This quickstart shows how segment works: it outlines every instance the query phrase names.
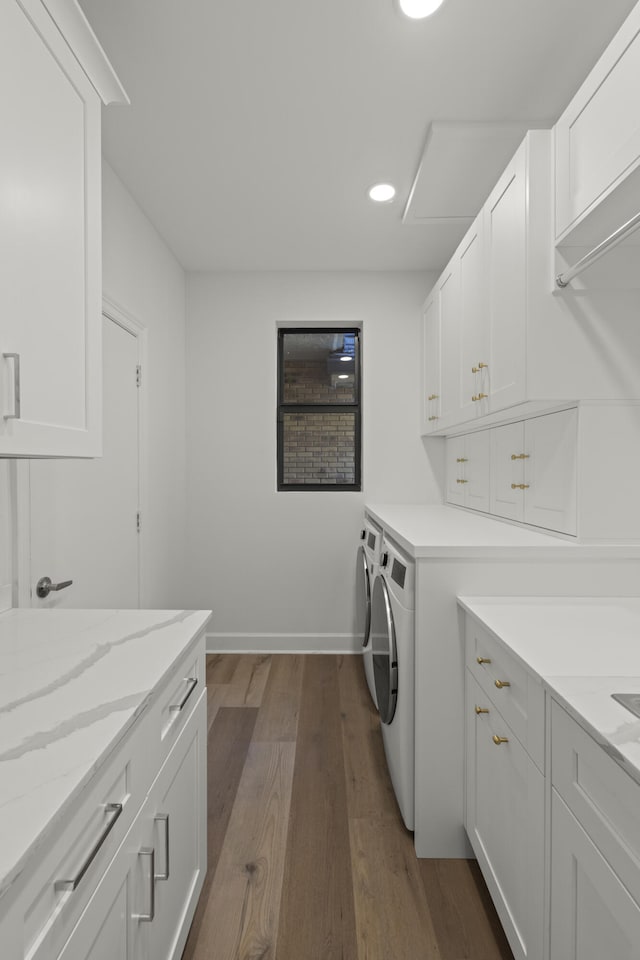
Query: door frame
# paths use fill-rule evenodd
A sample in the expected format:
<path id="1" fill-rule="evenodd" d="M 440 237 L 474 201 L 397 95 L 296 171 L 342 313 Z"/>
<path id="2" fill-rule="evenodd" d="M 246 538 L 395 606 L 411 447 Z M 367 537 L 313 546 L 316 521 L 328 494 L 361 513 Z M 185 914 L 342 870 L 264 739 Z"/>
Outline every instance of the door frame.
<path id="1" fill-rule="evenodd" d="M 31 576 L 30 459 L 15 459 L 10 470 L 10 489 L 11 511 L 14 519 L 13 530 L 13 588 L 12 603 L 14 607 L 32 607 Z M 109 296 L 103 295 L 101 316 L 115 323 L 136 338 L 138 364 L 142 371 L 138 397 L 138 508 L 143 519 L 148 479 L 146 470 L 147 414 L 145 399 L 145 374 L 147 367 L 148 343 L 148 329 L 139 319 Z M 140 606 L 143 593 L 143 579 L 142 548 L 144 532 L 143 521 L 138 534 L 138 603 Z"/>

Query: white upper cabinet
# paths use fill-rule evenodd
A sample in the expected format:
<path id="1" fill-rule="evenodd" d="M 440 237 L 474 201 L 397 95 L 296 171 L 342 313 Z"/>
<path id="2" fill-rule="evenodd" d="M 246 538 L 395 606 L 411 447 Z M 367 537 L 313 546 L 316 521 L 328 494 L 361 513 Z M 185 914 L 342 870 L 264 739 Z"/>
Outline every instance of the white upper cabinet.
<path id="1" fill-rule="evenodd" d="M 440 320 L 438 291 L 434 290 L 425 303 L 423 311 L 422 330 L 422 376 L 421 399 L 421 412 L 422 434 L 432 432 L 436 427 L 439 419 L 440 403 Z"/>
<path id="2" fill-rule="evenodd" d="M 483 217 L 482 212 L 472 225 L 458 249 L 458 259 L 460 278 L 460 335 L 461 355 L 460 414 L 466 418 L 472 419 L 487 412 L 489 363 L 489 335 L 486 298 L 485 267 L 485 253 L 483 233 Z"/>
<path id="3" fill-rule="evenodd" d="M 555 239 L 561 243 L 571 234 L 575 242 L 599 242 L 640 210 L 640 5 L 636 5 L 618 33 L 603 54 L 558 121 L 555 128 L 556 172 Z"/>
<path id="4" fill-rule="evenodd" d="M 438 426 L 442 427 L 458 420 L 460 407 L 460 276 L 458 261 L 454 258 L 445 270 L 437 285 L 440 309 L 440 417 Z"/>
<path id="5" fill-rule="evenodd" d="M 56 0 L 8 0 L 0 6 L 0 82 L 6 94 L 0 104 L 3 145 L 0 162 L 0 456 L 97 456 L 101 451 L 101 100 L 125 100 L 124 94 L 77 5 Z"/>

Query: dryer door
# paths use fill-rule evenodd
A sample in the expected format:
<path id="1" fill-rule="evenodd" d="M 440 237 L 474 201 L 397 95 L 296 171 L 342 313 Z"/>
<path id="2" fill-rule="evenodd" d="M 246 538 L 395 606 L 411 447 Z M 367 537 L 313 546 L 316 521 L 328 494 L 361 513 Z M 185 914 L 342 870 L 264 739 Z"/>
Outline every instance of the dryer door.
<path id="1" fill-rule="evenodd" d="M 366 646 L 369 638 L 371 615 L 371 588 L 366 551 L 364 547 L 360 546 L 357 553 L 356 576 L 356 632 L 362 646 Z"/>
<path id="2" fill-rule="evenodd" d="M 376 695 L 381 722 L 390 724 L 396 711 L 398 678 L 396 638 L 389 592 L 383 577 L 378 575 L 374 582 L 371 606 L 371 637 Z"/>

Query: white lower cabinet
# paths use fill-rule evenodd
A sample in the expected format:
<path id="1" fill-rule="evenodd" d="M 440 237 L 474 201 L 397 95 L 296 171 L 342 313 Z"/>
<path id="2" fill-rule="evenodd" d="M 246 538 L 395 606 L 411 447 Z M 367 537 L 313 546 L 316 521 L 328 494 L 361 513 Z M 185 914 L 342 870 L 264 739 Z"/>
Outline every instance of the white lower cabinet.
<path id="1" fill-rule="evenodd" d="M 62 960 L 180 960 L 206 871 L 206 783 L 205 779 L 206 711 L 206 693 L 202 695 L 160 771 L 143 806 L 57 959 Z"/>
<path id="2" fill-rule="evenodd" d="M 465 827 L 516 960 L 541 960 L 543 952 L 544 866 L 544 777 L 497 706 L 498 697 L 502 690 L 508 690 L 509 681 L 505 678 L 503 687 L 495 687 L 497 697 L 488 694 L 467 668 L 466 673 L 466 786 Z M 468 655 L 472 640 L 468 637 Z M 483 658 L 490 664 L 493 658 Z"/>

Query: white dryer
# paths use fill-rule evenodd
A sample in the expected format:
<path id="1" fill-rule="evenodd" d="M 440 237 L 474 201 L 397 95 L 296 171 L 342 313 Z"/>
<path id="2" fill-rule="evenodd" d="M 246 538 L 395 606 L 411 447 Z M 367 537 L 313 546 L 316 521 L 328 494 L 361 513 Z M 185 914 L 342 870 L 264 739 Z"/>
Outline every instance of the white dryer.
<path id="1" fill-rule="evenodd" d="M 365 514 L 364 522 L 357 553 L 356 576 L 356 632 L 362 648 L 365 675 L 371 696 L 376 707 L 377 707 L 373 669 L 373 661 L 370 640 L 371 606 L 372 586 L 378 571 L 382 534 L 381 529 Z"/>
<path id="2" fill-rule="evenodd" d="M 371 638 L 376 695 L 387 762 L 396 797 L 404 823 L 408 829 L 414 830 L 414 790 L 415 772 L 414 749 L 415 697 L 414 687 L 415 665 L 415 564 L 383 535 L 378 575 L 373 584 L 371 607 Z"/>

